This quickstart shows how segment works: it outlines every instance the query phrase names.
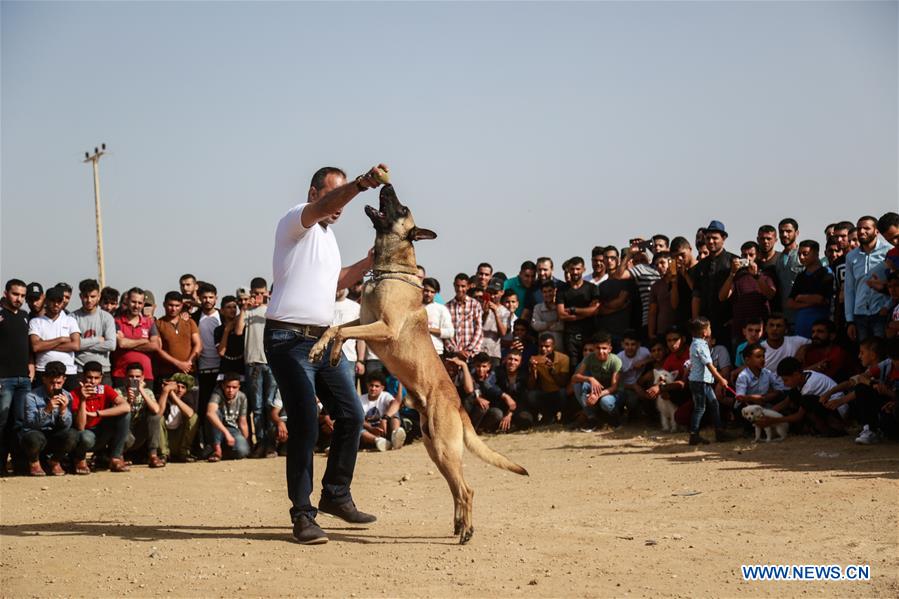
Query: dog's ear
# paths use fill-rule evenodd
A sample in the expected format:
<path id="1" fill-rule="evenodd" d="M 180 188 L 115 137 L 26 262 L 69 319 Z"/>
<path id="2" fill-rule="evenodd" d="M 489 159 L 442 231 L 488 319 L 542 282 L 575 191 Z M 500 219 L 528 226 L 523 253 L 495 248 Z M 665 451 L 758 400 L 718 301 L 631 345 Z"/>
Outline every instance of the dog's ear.
<path id="1" fill-rule="evenodd" d="M 431 230 L 417 227 L 415 227 L 409 231 L 408 238 L 410 241 L 429 240 L 435 239 L 437 236 L 437 234 Z"/>

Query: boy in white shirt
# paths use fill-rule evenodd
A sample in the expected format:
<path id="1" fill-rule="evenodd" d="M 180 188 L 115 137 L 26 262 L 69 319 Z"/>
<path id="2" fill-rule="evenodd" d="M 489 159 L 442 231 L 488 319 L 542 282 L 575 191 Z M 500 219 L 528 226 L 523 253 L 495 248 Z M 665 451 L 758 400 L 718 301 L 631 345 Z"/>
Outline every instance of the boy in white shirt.
<path id="1" fill-rule="evenodd" d="M 800 430 L 796 432 L 810 432 L 829 437 L 846 435 L 845 426 L 842 418 L 848 411 L 848 406 L 842 405 L 835 413 L 825 408 L 819 398 L 831 392 L 829 397 L 833 399 L 841 397 L 843 393 L 831 393 L 838 384 L 826 375 L 815 371 L 804 370 L 799 360 L 793 357 L 783 358 L 778 366 L 777 373 L 783 382 L 788 397 L 772 408 L 785 416 L 777 417 L 766 417 L 756 421 L 755 426 L 762 428 L 785 422 Z"/>
<path id="2" fill-rule="evenodd" d="M 367 376 L 367 394 L 360 395 L 360 401 L 364 415 L 363 429 L 361 435 L 360 448 L 371 448 L 381 451 L 401 448 L 405 441 L 406 433 L 402 426 L 399 415 L 400 401 L 385 390 L 386 386 L 386 378 L 382 371 L 374 371 Z"/>
<path id="3" fill-rule="evenodd" d="M 622 339 L 622 350 L 617 355 L 622 365 L 620 373 L 619 388 L 623 397 L 627 410 L 628 417 L 636 415 L 639 408 L 640 389 L 638 383 L 638 379 L 646 365 L 653 361 L 649 350 L 641 345 L 639 336 L 635 330 L 630 329 L 624 332 Z"/>

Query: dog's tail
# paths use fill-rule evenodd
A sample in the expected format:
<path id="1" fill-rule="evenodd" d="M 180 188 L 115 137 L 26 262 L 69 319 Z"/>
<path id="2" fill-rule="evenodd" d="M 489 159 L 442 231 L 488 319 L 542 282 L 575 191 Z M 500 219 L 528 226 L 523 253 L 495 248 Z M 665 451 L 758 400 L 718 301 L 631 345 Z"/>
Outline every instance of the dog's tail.
<path id="1" fill-rule="evenodd" d="M 477 434 L 466 411 L 460 407 L 460 415 L 462 420 L 464 441 L 466 448 L 483 461 L 494 466 L 522 475 L 528 476 L 527 470 L 496 451 L 487 446 Z"/>

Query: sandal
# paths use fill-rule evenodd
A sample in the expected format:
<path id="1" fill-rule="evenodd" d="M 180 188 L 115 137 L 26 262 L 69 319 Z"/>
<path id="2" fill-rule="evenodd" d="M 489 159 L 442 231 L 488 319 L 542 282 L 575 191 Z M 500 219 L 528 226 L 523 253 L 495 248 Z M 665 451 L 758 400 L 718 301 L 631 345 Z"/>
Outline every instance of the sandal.
<path id="1" fill-rule="evenodd" d="M 80 475 L 87 475 L 91 473 L 91 471 L 87 464 L 86 460 L 79 460 L 75 465 L 75 474 Z"/>
<path id="2" fill-rule="evenodd" d="M 221 461 L 221 457 L 215 454 L 213 454 L 207 458 L 207 461 L 213 463 Z"/>

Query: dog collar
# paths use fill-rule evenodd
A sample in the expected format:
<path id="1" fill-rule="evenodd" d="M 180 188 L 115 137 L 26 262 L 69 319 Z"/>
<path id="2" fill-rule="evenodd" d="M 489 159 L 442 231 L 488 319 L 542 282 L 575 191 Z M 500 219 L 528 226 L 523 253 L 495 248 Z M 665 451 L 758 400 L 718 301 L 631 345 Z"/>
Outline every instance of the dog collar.
<path id="1" fill-rule="evenodd" d="M 401 281 L 411 285 L 419 289 L 423 289 L 423 286 L 418 281 L 417 275 L 418 274 L 404 271 L 395 271 L 373 270 L 371 272 L 372 276 L 371 281 L 377 282 L 386 279 L 392 279 Z M 414 277 L 414 281 L 410 279 L 406 277 Z"/>

